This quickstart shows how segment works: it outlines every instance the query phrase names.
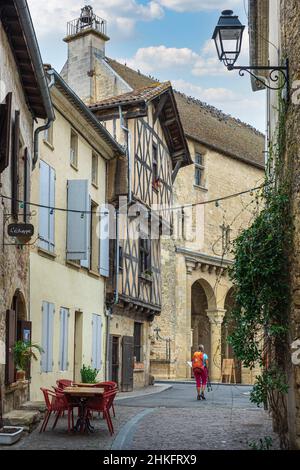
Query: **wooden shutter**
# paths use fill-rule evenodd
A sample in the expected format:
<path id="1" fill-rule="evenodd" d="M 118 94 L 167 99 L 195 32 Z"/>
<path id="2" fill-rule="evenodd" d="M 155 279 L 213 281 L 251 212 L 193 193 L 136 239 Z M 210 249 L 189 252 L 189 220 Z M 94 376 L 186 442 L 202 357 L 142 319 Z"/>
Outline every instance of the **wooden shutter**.
<path id="1" fill-rule="evenodd" d="M 108 361 L 108 380 L 111 381 L 112 379 L 112 370 L 113 352 L 113 335 L 109 335 L 109 339 L 108 354 L 109 354 Z"/>
<path id="2" fill-rule="evenodd" d="M 50 209 L 49 209 L 48 213 L 49 221 L 49 251 L 54 252 L 55 246 L 55 211 Z M 54 206 L 55 208 L 55 170 L 51 167 L 49 167 L 49 207 L 53 208 Z"/>
<path id="3" fill-rule="evenodd" d="M 11 204 L 12 214 L 15 219 L 19 218 L 18 217 L 19 211 L 19 201 L 18 203 L 19 197 L 19 153 L 20 131 L 20 111 L 16 109 L 15 114 L 15 118 L 13 134 L 13 141 L 12 164 L 12 200 Z"/>
<path id="4" fill-rule="evenodd" d="M 30 205 L 28 204 L 30 201 L 31 179 L 31 156 L 27 148 L 26 147 L 24 154 L 24 221 L 25 223 L 29 223 L 30 219 Z"/>
<path id="5" fill-rule="evenodd" d="M 100 236 L 99 259 L 99 271 L 101 275 L 105 277 L 109 277 L 109 212 L 106 207 L 102 205 L 101 207 L 100 230 Z"/>
<path id="6" fill-rule="evenodd" d="M 133 391 L 133 363 L 134 341 L 133 337 L 124 336 L 122 340 L 122 391 Z"/>
<path id="7" fill-rule="evenodd" d="M 41 372 L 52 372 L 53 368 L 53 344 L 54 322 L 54 304 L 46 302 L 43 302 L 42 311 L 42 347 L 45 353 L 42 353 L 41 364 Z"/>
<path id="8" fill-rule="evenodd" d="M 89 218 L 87 212 L 90 210 L 89 207 L 88 180 L 68 180 L 68 211 L 80 211 L 78 212 L 68 212 L 67 217 L 67 252 L 66 256 L 68 260 L 88 260 L 88 249 L 89 243 L 88 236 L 88 226 Z"/>
<path id="9" fill-rule="evenodd" d="M 102 317 L 99 315 L 93 314 L 92 319 L 92 367 L 96 368 L 96 369 L 100 370 L 102 365 Z"/>
<path id="10" fill-rule="evenodd" d="M 87 226 L 86 224 L 87 229 L 87 241 L 88 245 L 87 252 L 87 259 L 83 260 L 80 261 L 81 266 L 90 269 L 91 265 L 91 255 L 92 243 L 91 238 L 92 232 L 91 234 L 92 228 L 92 214 L 87 213 Z M 91 198 L 89 195 L 89 208 L 90 212 L 92 208 L 91 202 Z"/>
<path id="11" fill-rule="evenodd" d="M 40 162 L 40 203 L 42 207 L 39 208 L 39 246 L 45 250 L 53 252 L 55 248 L 55 228 L 54 224 L 55 216 L 55 211 L 48 208 L 55 207 L 55 170 L 42 160 Z"/>
<path id="12" fill-rule="evenodd" d="M 9 166 L 10 144 L 11 135 L 12 107 L 12 93 L 8 93 L 4 102 L 6 103 L 0 104 L 0 174 Z"/>
<path id="13" fill-rule="evenodd" d="M 53 348 L 54 328 L 54 315 L 55 309 L 54 304 L 50 303 L 48 305 L 48 342 L 47 347 L 48 347 L 47 368 L 47 372 L 52 372 L 53 370 Z"/>
<path id="14" fill-rule="evenodd" d="M 6 315 L 6 361 L 5 380 L 6 384 L 12 384 L 15 380 L 15 368 L 13 352 L 13 347 L 16 341 L 16 312 L 13 310 L 7 310 Z"/>
<path id="15" fill-rule="evenodd" d="M 64 371 L 68 369 L 68 327 L 69 313 L 68 309 L 62 308 L 60 310 L 60 348 L 59 363 L 59 367 L 61 371 Z"/>

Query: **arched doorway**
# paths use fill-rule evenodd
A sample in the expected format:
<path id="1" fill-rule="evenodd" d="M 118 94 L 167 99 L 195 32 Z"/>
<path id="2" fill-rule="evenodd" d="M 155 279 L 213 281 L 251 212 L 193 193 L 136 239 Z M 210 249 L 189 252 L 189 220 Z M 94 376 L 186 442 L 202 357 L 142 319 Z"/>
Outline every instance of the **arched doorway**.
<path id="1" fill-rule="evenodd" d="M 213 292 L 211 286 L 204 280 L 198 280 L 192 285 L 191 294 L 191 317 L 192 339 L 191 355 L 198 349 L 199 344 L 203 344 L 206 352 L 210 353 L 211 343 L 210 323 L 207 312 L 212 301 Z"/>
<path id="2" fill-rule="evenodd" d="M 234 330 L 235 326 L 234 322 L 230 318 L 231 311 L 234 306 L 234 290 L 235 289 L 231 288 L 226 295 L 224 307 L 226 311 L 225 317 L 222 326 L 222 338 L 221 342 L 222 346 L 222 359 L 233 359 L 234 361 L 235 371 L 236 383 L 242 383 L 242 377 L 241 370 L 242 370 L 241 361 L 237 360 L 234 354 L 232 346 L 228 342 L 227 338 L 231 335 Z"/>

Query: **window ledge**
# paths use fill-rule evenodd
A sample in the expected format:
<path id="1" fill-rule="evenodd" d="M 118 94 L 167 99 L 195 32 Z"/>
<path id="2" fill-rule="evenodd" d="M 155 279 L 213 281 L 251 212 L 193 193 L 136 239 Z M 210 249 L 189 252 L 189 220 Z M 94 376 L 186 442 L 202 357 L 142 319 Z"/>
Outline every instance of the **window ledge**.
<path id="1" fill-rule="evenodd" d="M 93 270 L 88 269 L 90 270 L 88 270 L 89 275 L 91 275 L 93 277 L 99 278 L 101 277 L 99 273 L 97 271 Z"/>
<path id="2" fill-rule="evenodd" d="M 70 166 L 76 171 L 78 171 L 78 166 L 77 166 L 72 163 L 70 163 Z"/>
<path id="3" fill-rule="evenodd" d="M 55 260 L 57 256 L 55 252 L 51 252 L 40 247 L 38 247 L 38 253 L 39 255 L 50 259 Z"/>
<path id="4" fill-rule="evenodd" d="M 51 143 L 44 139 L 43 140 L 44 144 L 53 151 L 54 151 L 54 147 Z"/>
<path id="5" fill-rule="evenodd" d="M 77 269 L 79 271 L 81 269 L 81 265 L 76 263 L 77 262 L 74 262 L 70 260 L 66 260 L 66 266 L 67 264 L 70 268 Z"/>
<path id="6" fill-rule="evenodd" d="M 153 277 L 151 276 L 149 276 L 142 274 L 139 275 L 140 280 L 145 282 L 152 283 L 153 281 Z"/>
<path id="7" fill-rule="evenodd" d="M 208 190 L 206 187 L 195 184 L 194 183 L 194 188 L 195 188 L 202 191 L 207 192 Z"/>

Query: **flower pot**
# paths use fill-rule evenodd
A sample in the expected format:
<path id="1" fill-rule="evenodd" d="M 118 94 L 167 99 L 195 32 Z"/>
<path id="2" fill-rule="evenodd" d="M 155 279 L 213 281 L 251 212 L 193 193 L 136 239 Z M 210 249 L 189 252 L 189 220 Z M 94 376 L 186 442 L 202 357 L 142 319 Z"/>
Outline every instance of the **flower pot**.
<path id="1" fill-rule="evenodd" d="M 24 381 L 26 377 L 26 372 L 22 370 L 17 370 L 16 373 L 16 381 Z"/>
<path id="2" fill-rule="evenodd" d="M 3 430 L 0 433 L 0 445 L 11 445 L 18 441 L 19 440 L 21 436 L 23 431 L 23 427 L 4 426 Z"/>

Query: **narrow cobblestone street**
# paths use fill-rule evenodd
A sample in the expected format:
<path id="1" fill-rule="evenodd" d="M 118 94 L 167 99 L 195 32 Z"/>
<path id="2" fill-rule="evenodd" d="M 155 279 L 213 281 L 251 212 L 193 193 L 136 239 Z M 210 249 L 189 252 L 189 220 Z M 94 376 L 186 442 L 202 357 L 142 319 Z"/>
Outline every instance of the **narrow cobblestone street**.
<path id="1" fill-rule="evenodd" d="M 277 438 L 272 431 L 271 422 L 266 412 L 250 403 L 249 399 L 250 387 L 243 386 L 213 385 L 213 391 L 207 394 L 207 401 L 197 401 L 195 395 L 195 387 L 191 384 L 180 384 L 174 383 L 171 388 L 162 392 L 122 399 L 117 402 L 116 409 L 116 418 L 114 418 L 115 434 L 112 439 L 107 430 L 105 421 L 96 417 L 94 421 L 96 432 L 88 435 L 67 435 L 67 418 L 61 419 L 56 429 L 52 431 L 50 425 L 45 433 L 39 434 L 39 428 L 10 448 L 23 450 L 27 449 L 108 450 L 206 450 L 234 450 L 251 449 L 248 444 L 270 435 L 273 440 L 272 450 L 278 448 Z"/>

